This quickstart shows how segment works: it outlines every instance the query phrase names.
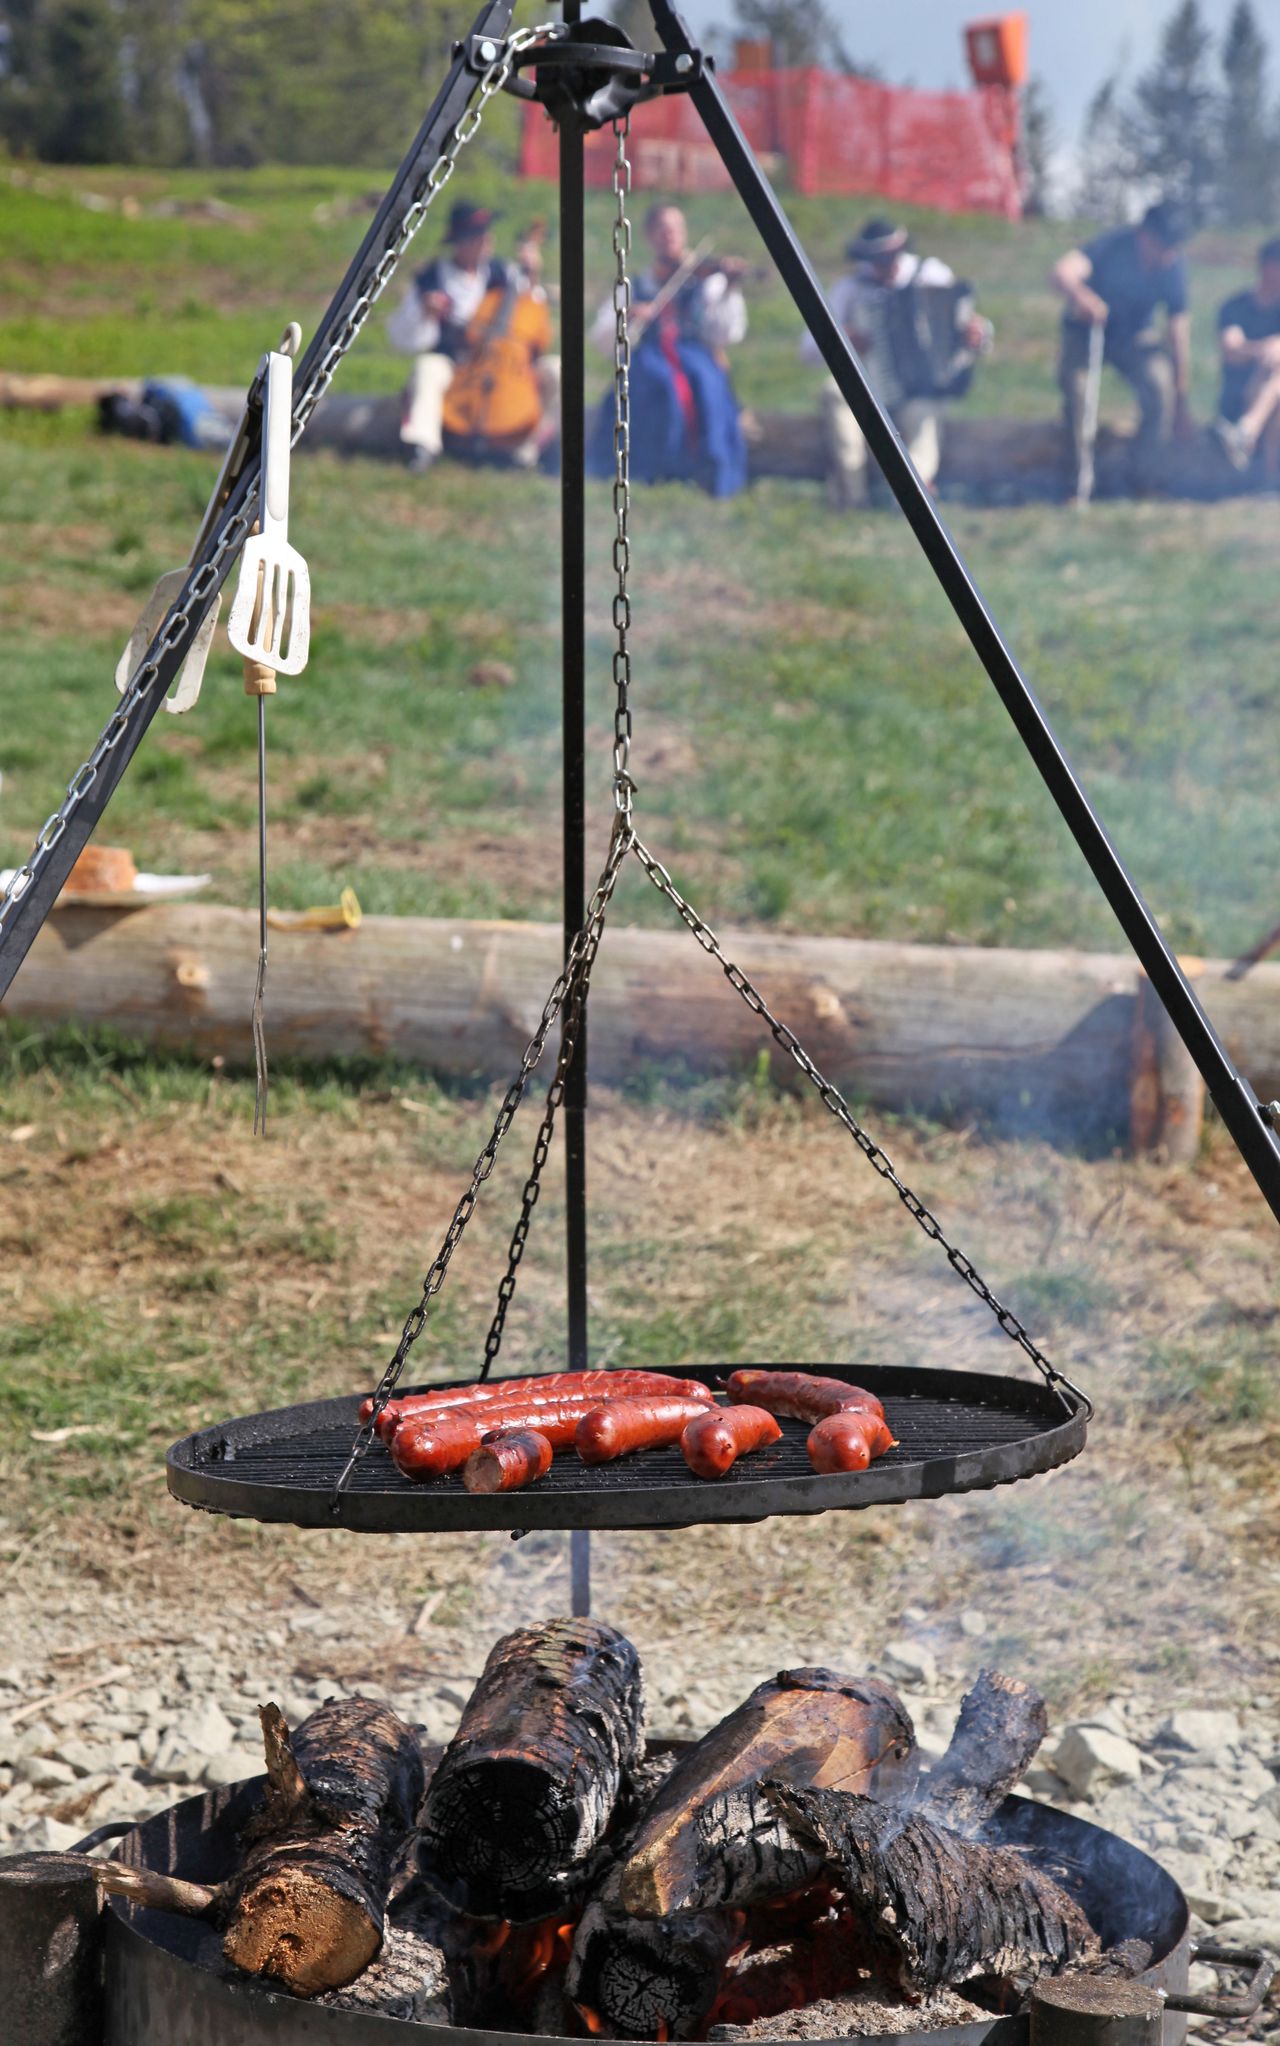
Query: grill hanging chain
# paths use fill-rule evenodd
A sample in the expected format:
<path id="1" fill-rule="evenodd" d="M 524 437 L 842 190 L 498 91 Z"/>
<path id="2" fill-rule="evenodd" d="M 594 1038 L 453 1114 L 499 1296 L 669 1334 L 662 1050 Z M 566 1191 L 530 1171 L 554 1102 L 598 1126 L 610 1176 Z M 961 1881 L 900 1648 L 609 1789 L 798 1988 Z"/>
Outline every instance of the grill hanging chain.
<path id="1" fill-rule="evenodd" d="M 615 689 L 613 794 L 620 835 L 631 840 L 634 785 L 629 772 L 631 717 L 629 698 L 631 671 L 628 639 L 631 622 L 629 586 L 631 289 L 629 266 L 632 233 L 626 205 L 631 188 L 631 168 L 627 152 L 629 121 L 625 115 L 614 122 L 615 146 L 613 178 L 615 213 L 612 240 L 615 263 L 613 298 L 615 322 L 613 389 L 615 406 L 613 506 L 615 522 L 612 556 L 617 582 L 612 611 L 616 643 L 611 666 Z M 585 1012 L 598 937 L 590 947 L 568 996 L 558 1060 L 534 1146 L 530 1173 L 523 1190 L 520 1210 L 509 1246 L 507 1268 L 499 1285 L 494 1316 L 486 1339 L 481 1381 L 487 1379 L 501 1347 L 508 1310 L 513 1299 L 555 1127 Z"/>
<path id="2" fill-rule="evenodd" d="M 941 1246 L 952 1268 L 991 1311 L 1002 1333 L 1017 1345 L 1042 1374 L 1049 1385 L 1072 1393 L 1090 1414 L 1093 1406 L 1084 1393 L 1052 1364 L 1011 1309 L 1006 1308 L 965 1253 L 952 1244 L 930 1210 L 900 1177 L 890 1157 L 860 1124 L 839 1089 L 824 1076 L 791 1029 L 773 1014 L 763 997 L 738 966 L 728 960 L 716 936 L 674 884 L 671 875 L 634 833 L 631 848 L 655 888 L 674 907 L 703 950 L 719 964 L 726 978 L 750 1010 L 762 1019 L 772 1036 L 816 1090 L 825 1107 L 846 1130 L 876 1173 L 889 1183 L 926 1236 Z"/>
<path id="3" fill-rule="evenodd" d="M 97 779 L 100 770 L 125 737 L 140 699 L 149 694 L 159 680 L 158 656 L 191 642 L 190 628 L 194 609 L 211 599 L 252 530 L 257 513 L 258 482 L 250 478 L 238 509 L 218 528 L 209 553 L 193 565 L 186 586 L 121 695 L 88 760 L 71 777 L 61 804 L 45 821 L 26 860 L 0 898 L 0 935 Z M 547 22 L 510 34 L 479 81 L 475 97 L 457 123 L 383 253 L 301 393 L 294 412 L 293 443 L 297 441 L 386 288 L 435 199 L 453 174 L 459 153 L 474 137 L 490 102 L 511 76 L 516 56 L 540 41 L 563 38 L 569 31 L 565 22 Z"/>

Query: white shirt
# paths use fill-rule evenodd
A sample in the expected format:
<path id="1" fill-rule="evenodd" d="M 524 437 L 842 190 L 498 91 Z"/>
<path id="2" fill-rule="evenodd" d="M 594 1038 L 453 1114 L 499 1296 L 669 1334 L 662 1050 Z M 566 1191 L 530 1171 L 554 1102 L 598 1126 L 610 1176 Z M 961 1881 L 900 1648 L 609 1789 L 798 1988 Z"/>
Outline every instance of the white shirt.
<path id="1" fill-rule="evenodd" d="M 868 266 L 861 265 L 840 275 L 827 294 L 831 310 L 844 333 L 870 337 L 858 348 L 861 361 L 882 402 L 893 404 L 901 397 L 885 341 L 883 311 L 889 293 L 915 282 L 925 286 L 947 286 L 956 282 L 952 269 L 938 258 L 907 251 L 900 255 L 892 284 L 879 283 Z M 800 345 L 803 360 L 820 364 L 823 358 L 812 335 L 806 330 Z"/>
<path id="2" fill-rule="evenodd" d="M 710 349 L 738 346 L 745 338 L 748 324 L 746 302 L 740 287 L 720 272 L 711 272 L 696 287 L 700 295 L 696 319 L 698 336 Z M 599 308 L 591 329 L 591 342 L 602 353 L 612 355 L 616 331 L 615 308 L 611 297 Z M 663 287 L 651 269 L 639 274 L 635 280 L 634 303 L 638 307 L 654 299 Z"/>
<path id="3" fill-rule="evenodd" d="M 439 342 L 442 324 L 440 318 L 423 304 L 416 280 L 388 322 L 387 333 L 393 346 L 405 353 L 422 354 L 435 352 Z M 465 329 L 479 308 L 490 283 L 490 264 L 484 263 L 475 271 L 463 269 L 443 253 L 432 267 L 436 273 L 436 286 L 449 299 L 451 323 Z"/>

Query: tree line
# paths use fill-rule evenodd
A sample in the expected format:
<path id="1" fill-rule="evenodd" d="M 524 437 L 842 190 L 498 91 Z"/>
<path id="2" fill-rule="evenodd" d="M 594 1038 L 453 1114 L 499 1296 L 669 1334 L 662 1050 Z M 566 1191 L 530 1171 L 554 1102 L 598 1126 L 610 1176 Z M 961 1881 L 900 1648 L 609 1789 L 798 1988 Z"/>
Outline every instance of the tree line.
<path id="1" fill-rule="evenodd" d="M 1124 218 L 1133 212 L 1135 198 L 1166 196 L 1180 201 L 1195 224 L 1274 225 L 1280 212 L 1280 104 L 1272 98 L 1268 47 L 1251 0 L 1237 0 L 1221 39 L 1214 37 L 1196 0 L 1180 0 L 1164 23 L 1152 62 L 1127 89 L 1119 74 L 1106 79 L 1095 94 L 1085 120 L 1077 211 L 1097 218 Z"/>
<path id="2" fill-rule="evenodd" d="M 397 155 L 444 70 L 459 20 L 453 0 L 175 0 L 0 0 L 0 145 L 52 161 L 235 167 L 263 162 L 381 164 Z M 1237 0 L 1223 36 L 1215 38 L 1196 0 L 1178 0 L 1161 31 L 1153 61 L 1129 84 L 1118 73 L 1104 80 L 1089 107 L 1082 143 L 1076 209 L 1093 217 L 1123 219 L 1156 193 L 1181 199 L 1197 223 L 1256 224 L 1280 216 L 1280 107 L 1272 96 L 1268 47 L 1253 0 Z M 865 71 L 842 45 L 836 12 L 825 0 L 734 0 L 733 32 L 770 38 L 778 62 Z M 1024 161 L 1030 211 L 1044 210 L 1054 149 L 1050 88 L 1035 79 L 1024 94 Z M 642 38 L 651 18 L 641 0 L 605 0 L 605 6 Z"/>

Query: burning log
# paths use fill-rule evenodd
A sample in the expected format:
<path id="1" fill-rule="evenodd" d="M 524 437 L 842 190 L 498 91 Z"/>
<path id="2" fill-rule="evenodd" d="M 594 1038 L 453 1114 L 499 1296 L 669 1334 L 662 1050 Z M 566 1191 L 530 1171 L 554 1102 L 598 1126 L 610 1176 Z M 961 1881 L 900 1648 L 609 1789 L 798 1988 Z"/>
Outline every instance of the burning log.
<path id="1" fill-rule="evenodd" d="M 821 1667 L 782 1672 L 764 1684 L 681 1757 L 641 1819 L 609 1886 L 621 1911 L 655 1917 L 680 1909 L 740 1904 L 802 1888 L 820 1872 L 811 1855 L 783 1837 L 774 1811 L 758 1794 L 764 1776 L 813 1787 L 872 1792 L 881 1797 L 904 1796 L 913 1785 L 918 1762 L 911 1720 L 892 1688 L 874 1679 L 856 1680 Z"/>
<path id="2" fill-rule="evenodd" d="M 280 1709 L 272 1704 L 261 1709 L 267 1769 L 264 1812 L 252 1823 L 252 1840 L 243 1869 L 226 1887 L 223 1951 L 227 1960 L 246 1973 L 272 1975 L 303 1997 L 347 1985 L 368 1965 L 381 1946 L 394 1861 L 414 1818 L 424 1787 L 423 1761 L 415 1736 L 386 1705 L 355 1697 L 328 1701 L 307 1719 L 291 1740 Z"/>
<path id="3" fill-rule="evenodd" d="M 891 1688 L 874 1680 L 856 1681 L 825 1669 L 800 1669 L 765 1683 L 680 1759 L 656 1794 L 580 1920 L 565 1981 L 570 1999 L 623 2037 L 690 2037 L 702 2027 L 718 1993 L 723 1967 L 738 1940 L 744 1905 L 804 1889 L 824 1871 L 825 1850 L 795 1836 L 760 1792 L 761 1776 L 900 1796 L 914 1783 L 917 1760 L 911 1721 Z"/>
<path id="4" fill-rule="evenodd" d="M 963 1700 L 948 1749 L 923 1781 L 916 1809 L 954 1831 L 969 1836 L 976 1835 L 1025 1771 L 1048 1730 L 1045 1700 L 1026 1683 L 984 1668 Z"/>
<path id="5" fill-rule="evenodd" d="M 799 1840 L 820 1849 L 833 1877 L 857 1911 L 873 1949 L 878 1973 L 910 1994 L 925 1995 L 938 1988 L 988 1976 L 1037 1977 L 1098 1956 L 1099 1944 L 1080 1906 L 1018 1850 L 965 1839 L 920 1812 L 903 1814 L 860 1796 L 775 1782 L 766 1787 L 772 1803 Z"/>
<path id="6" fill-rule="evenodd" d="M 515 1921 L 541 1919 L 577 1902 L 588 1880 L 590 1859 L 614 1817 L 618 1800 L 642 1755 L 644 1706 L 640 1661 L 632 1644 L 608 1626 L 587 1620 L 558 1619 L 511 1633 L 496 1644 L 432 1781 L 421 1815 L 419 1866 L 426 1880 L 459 1911 Z"/>

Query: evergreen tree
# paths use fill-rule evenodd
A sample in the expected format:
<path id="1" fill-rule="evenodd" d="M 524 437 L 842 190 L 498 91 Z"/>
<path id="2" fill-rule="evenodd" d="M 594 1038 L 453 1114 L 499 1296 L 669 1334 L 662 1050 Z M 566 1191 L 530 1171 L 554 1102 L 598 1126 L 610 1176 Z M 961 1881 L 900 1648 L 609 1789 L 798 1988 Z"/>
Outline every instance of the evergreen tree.
<path id="1" fill-rule="evenodd" d="M 1056 140 L 1053 118 L 1046 85 L 1040 77 L 1032 77 L 1022 92 L 1019 160 L 1024 214 L 1041 217 L 1050 211 L 1051 191 L 1051 163 Z"/>
<path id="2" fill-rule="evenodd" d="M 769 41 L 777 68 L 828 68 L 860 76 L 872 76 L 871 70 L 855 61 L 843 42 L 838 20 L 825 0 L 734 0 L 734 29 L 741 37 Z"/>
<path id="3" fill-rule="evenodd" d="M 36 148 L 42 157 L 63 162 L 104 163 L 128 159 L 129 151 L 122 87 L 122 47 L 118 15 L 110 0 L 52 0 L 37 11 L 31 61 L 31 89 L 34 111 L 33 129 Z"/>
<path id="4" fill-rule="evenodd" d="M 1112 75 L 1097 89 L 1086 112 L 1080 156 L 1081 177 L 1074 208 L 1083 217 L 1104 222 L 1119 222 L 1127 218 L 1130 189 L 1130 173 L 1121 131 L 1123 118 L 1118 77 Z"/>
<path id="5" fill-rule="evenodd" d="M 1220 49 L 1224 86 L 1221 105 L 1220 152 L 1218 166 L 1218 199 L 1221 218 L 1231 225 L 1270 223 L 1280 200 L 1280 117 L 1269 108 L 1267 84 L 1267 46 L 1249 0 L 1237 0 Z"/>
<path id="6" fill-rule="evenodd" d="M 1155 61 L 1136 82 L 1131 101 L 1121 112 L 1119 132 L 1132 178 L 1183 204 L 1194 222 L 1212 217 L 1215 210 L 1218 157 L 1218 98 L 1209 70 L 1212 37 L 1201 16 L 1198 0 L 1181 0 L 1163 28 Z"/>

